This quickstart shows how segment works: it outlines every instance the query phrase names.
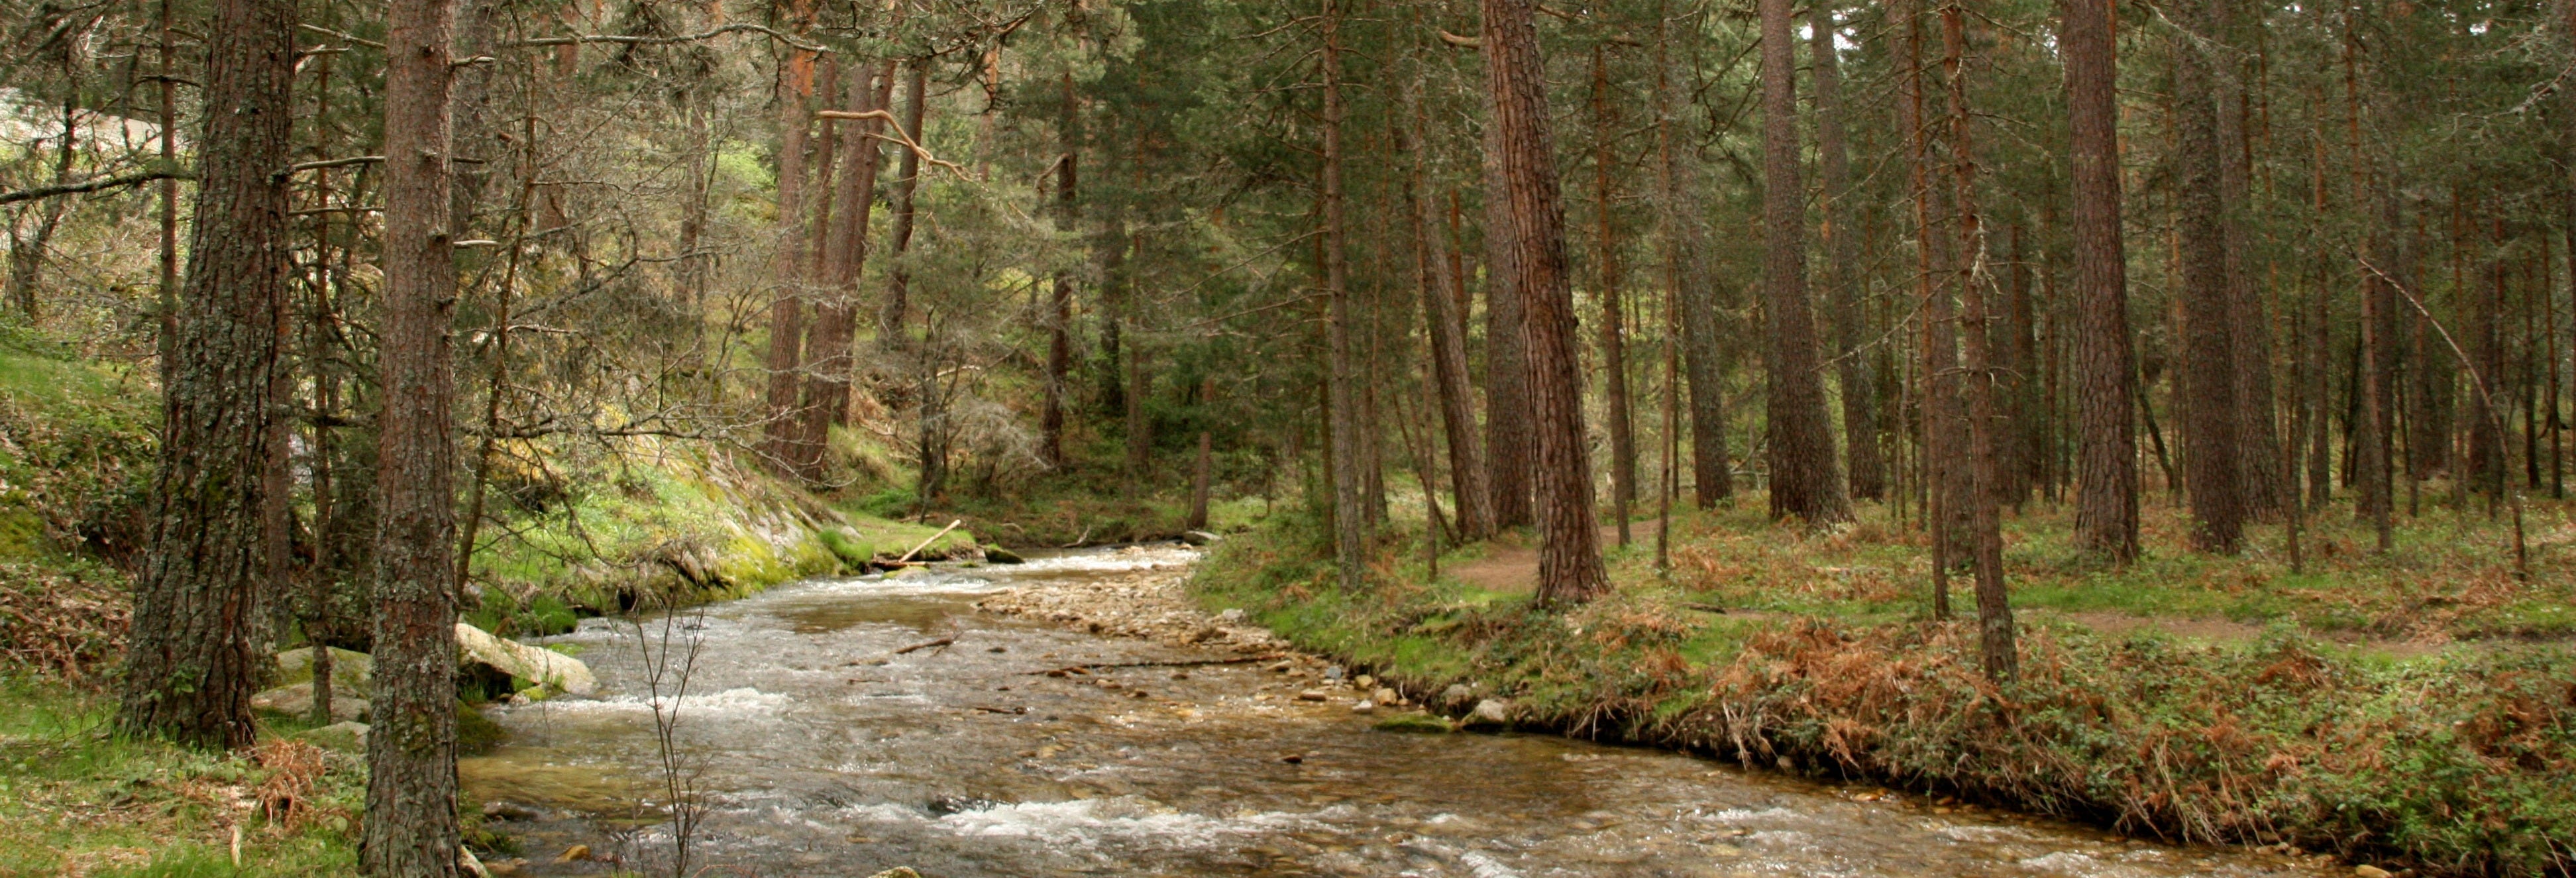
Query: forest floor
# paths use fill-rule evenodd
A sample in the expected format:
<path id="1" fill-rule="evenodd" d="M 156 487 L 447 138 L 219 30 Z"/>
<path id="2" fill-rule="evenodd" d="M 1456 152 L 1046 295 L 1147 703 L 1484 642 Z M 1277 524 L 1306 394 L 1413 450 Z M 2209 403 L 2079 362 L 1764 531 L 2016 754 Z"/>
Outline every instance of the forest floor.
<path id="1" fill-rule="evenodd" d="M 2576 802 L 2564 785 L 2576 761 L 2576 536 L 2568 504 L 2535 502 L 2527 516 L 2532 576 L 2516 578 L 2508 529 L 2479 510 L 2400 516 L 2395 551 L 2381 556 L 2345 508 L 2309 526 L 2300 572 L 2291 572 L 2280 525 L 2252 527 L 2244 554 L 2222 559 L 2182 551 L 2183 513 L 2153 499 L 2146 505 L 2146 557 L 2120 569 L 2071 549 L 2069 514 L 2038 503 L 2007 519 L 2009 580 L 2021 630 L 2019 679 L 1999 687 L 1980 675 L 1974 622 L 1932 620 L 1924 539 L 1867 503 L 1859 523 L 1812 533 L 1771 526 L 1757 497 L 1674 516 L 1671 573 L 1656 571 L 1651 522 L 1606 551 L 1614 594 L 1561 614 L 1530 609 L 1531 539 L 1522 534 L 1445 553 L 1439 579 L 1427 582 L 1417 534 L 1389 538 L 1366 593 L 1339 590 L 1313 523 L 1288 515 L 1219 546 L 1192 583 L 1207 608 L 1238 608 L 1300 647 L 1341 658 L 1458 712 L 1490 698 L 1518 722 L 1573 734 L 1687 749 L 1792 771 L 1849 777 L 2082 820 L 2158 839 L 2294 846 L 2427 874 L 2567 874 L 2576 860 Z M 1969 576 L 1951 584 L 1959 613 L 1974 616 Z"/>

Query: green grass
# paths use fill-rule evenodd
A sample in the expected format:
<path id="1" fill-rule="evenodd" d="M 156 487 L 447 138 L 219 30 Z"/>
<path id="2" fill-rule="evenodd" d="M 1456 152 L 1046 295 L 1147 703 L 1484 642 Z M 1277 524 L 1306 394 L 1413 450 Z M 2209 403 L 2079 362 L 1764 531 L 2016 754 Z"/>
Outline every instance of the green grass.
<path id="1" fill-rule="evenodd" d="M 2072 547 L 2071 515 L 2038 503 L 2005 519 L 2007 576 L 2016 608 L 2193 620 L 2220 620 L 2254 626 L 2283 623 L 2337 639 L 2436 642 L 2489 639 L 2553 639 L 2576 635 L 2576 559 L 2564 549 L 2576 508 L 2564 502 L 2535 501 L 2529 511 L 2528 530 L 2535 544 L 2528 581 L 2514 577 L 2509 529 L 2475 511 L 2466 516 L 2429 507 L 2421 517 L 2398 516 L 2392 552 L 2372 552 L 2372 535 L 2341 508 L 2306 524 L 2301 569 L 2293 573 L 2284 525 L 2262 523 L 2249 528 L 2246 551 L 2231 559 L 2190 552 L 2183 547 L 2184 513 L 2162 501 L 2145 504 L 2144 557 L 2129 567 L 2115 568 Z M 1756 503 L 1677 516 L 1673 583 L 1701 600 L 1735 608 L 1847 618 L 1918 618 L 1927 612 L 1930 570 L 1922 533 L 1891 520 L 1886 508 L 1864 503 L 1857 524 L 1817 535 L 1771 528 Z M 1623 578 L 1650 576 L 1649 557 L 1613 555 L 1611 566 Z M 1966 607 L 1969 580 L 1964 571 L 1953 577 L 1954 602 Z"/>
<path id="2" fill-rule="evenodd" d="M 2072 618 L 2025 611 L 2019 680 L 1997 687 L 1980 675 L 1974 624 L 1927 619 L 1920 538 L 1877 521 L 1818 536 L 1773 529 L 1752 504 L 1677 518 L 1674 577 L 1657 577 L 1649 550 L 1613 554 L 1613 593 L 1562 613 L 1534 612 L 1527 597 L 1425 579 L 1414 534 L 1389 535 L 1365 591 L 1339 589 L 1314 518 L 1294 512 L 1220 546 L 1192 580 L 1206 606 L 1241 608 L 1299 646 L 1335 656 L 1432 700 L 1453 683 L 1510 700 L 1523 723 L 1586 736 L 1670 746 L 1827 777 L 1868 779 L 2181 840 L 2294 844 L 2433 874 L 2565 875 L 2576 850 L 2576 653 L 2565 641 L 2487 633 L 2564 599 L 2564 558 L 2541 556 L 2532 583 L 2512 580 L 2492 526 L 2437 540 L 2418 522 L 2391 558 L 2351 551 L 2352 531 L 2330 525 L 2309 573 L 2289 576 L 2278 558 L 2198 558 L 2170 548 L 2172 510 L 2150 509 L 2150 558 L 2130 570 L 2111 570 L 2062 548 L 2063 525 L 2038 514 L 2021 521 L 2012 563 L 2017 607 L 2174 620 L 2233 619 L 2255 625 L 2243 636 L 2205 638 L 2145 624 L 2103 634 Z M 2347 646 L 2324 637 L 2388 632 L 2470 639 L 2472 648 L 2406 652 L 2367 637 Z M 1444 567 L 1482 551 L 1468 546 L 1444 558 Z M 2534 516 L 2562 528 L 2563 508 Z M 1963 576 L 1955 600 L 1972 608 Z M 2393 627 L 2391 611 L 2421 616 Z"/>
<path id="3" fill-rule="evenodd" d="M 139 540 L 131 515 L 138 510 L 144 481 L 153 466 L 153 434 L 160 413 L 144 377 L 78 361 L 72 354 L 17 330 L 0 330 L 0 435 L 8 439 L 0 444 L 0 559 L 57 559 L 84 533 L 113 540 Z M 104 548 L 121 552 L 131 547 L 112 544 Z"/>
<path id="4" fill-rule="evenodd" d="M 301 805 L 309 810 L 291 826 L 270 819 L 255 802 L 277 774 L 248 756 L 203 754 L 157 741 L 123 739 L 107 733 L 113 702 L 92 692 L 25 677 L 0 678 L 0 877 L 75 874 L 114 876 L 263 876 L 346 875 L 356 871 L 352 818 L 363 803 L 363 767 L 353 755 L 321 753 L 322 769 Z M 231 853 L 231 828 L 241 828 L 242 867 L 235 869 Z"/>

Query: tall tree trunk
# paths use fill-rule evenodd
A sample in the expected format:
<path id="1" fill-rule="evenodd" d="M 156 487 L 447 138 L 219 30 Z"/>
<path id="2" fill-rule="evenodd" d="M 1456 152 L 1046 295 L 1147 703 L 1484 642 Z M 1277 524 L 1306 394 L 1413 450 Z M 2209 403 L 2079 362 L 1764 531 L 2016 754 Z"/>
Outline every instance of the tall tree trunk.
<path id="1" fill-rule="evenodd" d="M 1595 46 L 1593 69 L 1594 146 L 1598 296 L 1603 314 L 1600 339 L 1612 455 L 1612 503 L 1618 543 L 1623 548 L 1632 542 L 1629 518 L 1635 502 L 1636 451 L 1624 344 L 1625 315 L 1620 287 L 1623 283 L 1614 216 L 1611 139 L 1616 120 L 1611 110 L 1604 48 Z"/>
<path id="2" fill-rule="evenodd" d="M 1532 21 L 1533 0 L 1482 0 L 1487 84 L 1495 114 L 1498 176 L 1506 202 L 1513 280 L 1510 287 L 1524 305 L 1522 331 L 1529 368 L 1532 433 L 1536 438 L 1535 509 L 1541 538 L 1537 602 L 1545 607 L 1589 600 L 1608 588 L 1600 557 L 1580 394 L 1581 384 L 1563 230 L 1563 207 L 1554 166 L 1555 152 L 1547 114 L 1544 66 Z"/>
<path id="3" fill-rule="evenodd" d="M 1193 472 L 1190 511 L 1185 525 L 1192 529 L 1205 529 L 1208 525 L 1210 496 L 1212 484 L 1212 430 L 1202 429 L 1198 438 L 1198 447 Z M 1199 404 L 1212 411 L 1216 408 L 1217 381 L 1211 374 L 1201 384 Z"/>
<path id="4" fill-rule="evenodd" d="M 2470 378 L 2472 387 L 2483 387 L 2496 396 L 2506 397 L 2505 365 L 2506 357 L 2501 330 L 2506 294 L 2507 243 L 2503 218 L 2499 214 L 2490 216 L 2492 236 L 2481 280 L 2471 285 L 2469 299 L 2473 303 L 2467 322 L 2468 348 L 2473 361 Z M 2491 403 L 2480 407 L 2480 415 L 2471 421 L 2467 461 L 2471 491 L 2488 494 L 2490 513 L 2505 484 L 2508 457 L 2502 421 Z M 2488 211 L 2497 209 L 2489 202 Z"/>
<path id="5" fill-rule="evenodd" d="M 1127 346 L 1125 363 L 1128 388 L 1124 398 L 1127 485 L 1136 490 L 1149 490 L 1152 481 L 1151 454 L 1153 443 L 1151 424 L 1146 411 L 1146 403 L 1150 396 L 1153 374 L 1147 347 L 1140 339 L 1133 339 Z"/>
<path id="6" fill-rule="evenodd" d="M 779 72 L 780 135 L 778 159 L 776 245 L 771 274 L 774 283 L 769 318 L 769 336 L 764 365 L 767 371 L 763 454 L 774 468 L 793 475 L 792 463 L 803 456 L 794 449 L 798 421 L 796 413 L 802 363 L 804 279 L 808 260 L 806 182 L 815 52 L 792 47 Z M 801 34 L 809 27 L 813 13 L 813 0 L 799 0 L 791 10 L 792 29 Z"/>
<path id="7" fill-rule="evenodd" d="M 1715 289 L 1700 264 L 1704 237 L 1694 212 L 1685 201 L 1691 195 L 1679 146 L 1678 117 L 1682 100 L 1670 47 L 1674 27 L 1668 15 L 1659 15 L 1657 41 L 1656 124 L 1659 171 L 1657 209 L 1665 284 L 1678 303 L 1681 344 L 1688 387 L 1694 500 L 1701 509 L 1710 508 L 1733 493 L 1726 443 L 1718 303 Z"/>
<path id="8" fill-rule="evenodd" d="M 170 387 L 175 360 L 175 321 L 179 291 L 177 228 L 178 180 L 167 176 L 158 182 L 157 205 L 158 240 L 157 255 L 156 315 L 160 330 L 156 343 L 160 374 L 165 388 Z M 156 19 L 157 39 L 155 57 L 158 68 L 157 107 L 159 134 L 155 139 L 162 167 L 177 169 L 175 79 L 173 68 L 173 0 L 159 0 Z"/>
<path id="9" fill-rule="evenodd" d="M 1425 160 L 1421 143 L 1408 137 L 1406 144 L 1411 153 L 1405 192 L 1411 236 L 1415 243 L 1416 265 L 1438 405 L 1448 445 L 1456 502 L 1456 520 L 1461 540 L 1478 541 L 1491 534 L 1491 501 L 1476 433 L 1477 428 L 1465 341 L 1465 318 L 1453 292 L 1459 284 L 1446 240 L 1439 234 L 1435 207 L 1421 190 Z M 1416 124 L 1421 124 L 1420 107 L 1409 99 Z"/>
<path id="10" fill-rule="evenodd" d="M 1861 347 L 1868 342 L 1859 271 L 1859 246 L 1839 92 L 1839 70 L 1834 2 L 1818 0 L 1809 11 L 1819 172 L 1823 189 L 1823 269 L 1820 274 L 1832 314 L 1836 368 L 1841 391 L 1849 494 L 1853 499 L 1882 499 L 1886 489 L 1885 461 L 1879 445 L 1875 377 L 1862 356 Z"/>
<path id="11" fill-rule="evenodd" d="M 1487 301 L 1485 334 L 1486 448 L 1489 471 L 1488 486 L 1497 530 L 1526 526 L 1533 522 L 1532 479 L 1536 453 L 1531 396 L 1531 375 L 1524 334 L 1526 292 L 1519 288 L 1519 244 L 1502 160 L 1506 134 L 1495 120 L 1502 118 L 1502 92 L 1488 88 L 1483 165 L 1486 181 L 1484 240 L 1486 255 L 1485 290 Z M 1493 9 L 1487 6 L 1483 28 L 1488 82 L 1494 82 Z"/>
<path id="12" fill-rule="evenodd" d="M 915 196 L 920 168 L 920 155 L 913 149 L 900 147 L 892 206 L 894 211 L 889 243 L 892 258 L 900 260 L 907 251 L 915 228 Z M 908 312 L 909 272 L 899 263 L 889 272 L 888 293 L 879 315 L 878 346 L 888 351 L 902 350 L 903 328 Z M 904 101 L 900 130 L 904 139 L 915 145 L 921 144 L 926 106 L 925 93 L 928 59 L 913 59 L 905 64 Z"/>
<path id="13" fill-rule="evenodd" d="M 855 361 L 852 350 L 858 289 L 867 253 L 870 215 L 881 156 L 877 145 L 882 119 L 854 120 L 842 143 L 837 191 L 832 194 L 835 212 L 824 242 L 821 294 L 809 332 L 798 436 L 801 456 L 795 463 L 801 478 L 818 483 L 826 477 L 825 453 L 831 427 L 846 422 Z M 851 112 L 861 113 L 885 107 L 892 87 L 893 61 L 848 70 L 846 86 Z"/>
<path id="14" fill-rule="evenodd" d="M 2212 18 L 2212 40 L 2219 53 L 2211 62 L 2219 184 L 2220 226 L 2224 244 L 2233 386 L 2240 451 L 2237 456 L 2244 514 L 2271 520 L 2285 512 L 2289 488 L 2276 418 L 2270 312 L 2262 288 L 2256 280 L 2248 228 L 2250 222 L 2252 147 L 2246 125 L 2250 109 L 2246 66 L 2231 47 L 2241 40 L 2243 0 L 2207 0 L 2218 7 Z M 2251 27 L 2263 28 L 2262 16 L 2254 16 Z"/>
<path id="15" fill-rule="evenodd" d="M 2121 235 L 2121 189 L 2117 131 L 2115 6 L 2110 0 L 2062 0 L 2059 44 L 2065 58 L 2069 114 L 2076 299 L 2072 343 L 2078 405 L 2077 544 L 2124 564 L 2137 558 L 2139 526 L 2133 397 L 2134 358 L 2127 309 L 2124 244 Z"/>
<path id="16" fill-rule="evenodd" d="M 1770 508 L 1774 518 L 1793 516 L 1815 526 L 1851 518 L 1825 408 L 1814 321 L 1806 289 L 1804 189 L 1800 181 L 1793 43 L 1789 0 L 1761 0 L 1760 8 L 1762 93 L 1764 113 L 1764 275 L 1768 352 L 1766 359 L 1766 430 L 1771 475 Z"/>
<path id="17" fill-rule="evenodd" d="M 454 449 L 450 432 L 453 387 L 450 344 L 456 280 L 450 198 L 450 35 L 454 20 L 454 0 L 395 0 L 388 14 L 385 141 L 384 287 L 381 324 L 378 506 L 373 676 L 367 814 L 361 862 L 367 872 L 383 876 L 454 876 L 461 830 L 456 813 L 455 574 Z"/>
<path id="18" fill-rule="evenodd" d="M 2040 432 L 2044 414 L 2037 395 L 2036 347 L 2033 335 L 2035 316 L 2031 295 L 2032 271 L 2025 247 L 2023 220 L 2016 215 L 2006 228 L 2010 251 L 2005 287 L 2006 297 L 1998 316 L 2000 332 L 1993 335 L 1997 362 L 1992 376 L 1999 386 L 2003 435 L 1999 442 L 1998 502 L 2020 508 L 2044 478 Z"/>
<path id="19" fill-rule="evenodd" d="M 175 314 L 157 469 L 150 492 L 147 550 L 137 579 L 119 717 L 120 729 L 210 749 L 246 747 L 256 734 L 248 701 L 271 673 L 266 625 L 270 584 L 283 577 L 272 519 L 289 500 L 280 493 L 282 409 L 291 402 L 281 328 L 285 318 L 288 193 L 277 171 L 290 161 L 295 7 L 285 0 L 224 0 L 215 4 L 208 41 L 200 170 L 185 292 Z"/>
<path id="20" fill-rule="evenodd" d="M 1327 337 L 1327 417 L 1329 457 L 1332 469 L 1334 540 L 1340 582 L 1345 589 L 1357 590 L 1364 584 L 1367 545 L 1372 532 L 1363 459 L 1361 381 L 1354 334 L 1359 328 L 1348 282 L 1341 126 L 1344 112 L 1340 74 L 1340 10 L 1337 0 L 1323 0 L 1321 17 L 1323 45 L 1322 76 L 1322 265 L 1329 311 L 1325 326 Z"/>
<path id="21" fill-rule="evenodd" d="M 1050 467 L 1063 468 L 1068 462 L 1064 450 L 1068 381 L 1071 365 L 1072 278 L 1068 272 L 1059 271 L 1053 276 L 1046 320 L 1049 340 L 1041 421 L 1041 454 Z M 1062 153 L 1056 167 L 1057 187 L 1053 218 L 1059 233 L 1074 231 L 1079 221 L 1077 177 L 1080 137 L 1078 107 L 1072 74 L 1068 71 L 1061 75 L 1061 105 L 1058 131 Z"/>
<path id="22" fill-rule="evenodd" d="M 2353 469 L 2351 478 L 2359 487 L 2355 512 L 2374 527 L 2379 552 L 2392 548 L 2392 510 L 2390 405 L 2393 296 L 2379 273 L 2364 267 L 2362 288 L 2361 329 L 2356 351 L 2354 434 L 2348 439 L 2347 461 Z M 2366 188 L 2368 172 L 2361 141 L 2362 125 L 2358 75 L 2358 38 L 2347 20 L 2342 49 L 2346 99 L 2347 139 L 2351 208 L 2364 230 L 2358 249 L 2379 265 L 2387 264 L 2383 248 L 2396 227 L 2393 192 L 2379 223 L 2372 223 L 2368 214 L 2373 203 Z"/>
<path id="23" fill-rule="evenodd" d="M 1989 679 L 2008 680 L 2017 675 L 2016 632 L 2004 577 L 1997 493 L 2000 460 L 1998 434 L 2002 428 L 1992 354 L 1992 311 L 1978 265 L 1985 248 L 1976 199 L 1972 120 L 1967 99 L 1965 13 L 1960 2 L 1953 0 L 1942 8 L 1946 72 L 1949 89 L 1951 147 L 1962 266 L 1957 275 L 1965 308 L 1966 394 L 1969 409 L 1973 481 L 1962 497 L 1971 506 L 1972 553 L 1980 627 L 1980 647 L 1983 669 Z"/>
<path id="24" fill-rule="evenodd" d="M 1900 44 L 1899 127 L 1904 131 L 1909 167 L 1909 197 L 1916 242 L 1916 280 L 1921 328 L 1917 374 L 1921 391 L 1917 395 L 1921 439 L 1919 459 L 1926 531 L 1931 544 L 1931 602 L 1935 619 L 1950 618 L 1948 578 L 1952 567 L 1968 555 L 1961 542 L 1968 537 L 1966 494 L 1974 487 L 1968 445 L 1959 408 L 1954 302 L 1950 288 L 1938 278 L 1939 266 L 1947 264 L 1945 240 L 1934 232 L 1935 172 L 1929 144 L 1932 123 L 1926 118 L 1918 3 L 1900 4 L 1895 29 Z"/>
<path id="25" fill-rule="evenodd" d="M 2234 352 L 2231 340 L 2233 302 L 2219 151 L 2216 67 L 2208 39 L 2220 17 L 2216 6 L 2226 0 L 2199 0 L 2187 19 L 2191 28 L 2174 43 L 2175 160 L 2178 164 L 2178 228 L 2181 268 L 2181 323 L 2176 332 L 2181 345 L 2182 424 L 2189 499 L 2195 524 L 2191 542 L 2200 551 L 2233 554 L 2241 544 L 2245 505 L 2241 471 Z"/>
<path id="26" fill-rule="evenodd" d="M 2308 331 L 2302 350 L 2309 361 L 2305 391 L 2308 427 L 2306 450 L 2309 507 L 2322 507 L 2331 499 L 2333 467 L 2331 457 L 2331 374 L 2333 370 L 2331 342 L 2329 259 L 2321 245 L 2310 295 Z M 2328 166 L 2323 113 L 2319 115 L 2313 139 L 2312 178 L 2312 214 L 2322 224 L 2328 201 L 2325 173 Z M 2311 104 L 2323 105 L 2322 98 L 2312 94 Z"/>

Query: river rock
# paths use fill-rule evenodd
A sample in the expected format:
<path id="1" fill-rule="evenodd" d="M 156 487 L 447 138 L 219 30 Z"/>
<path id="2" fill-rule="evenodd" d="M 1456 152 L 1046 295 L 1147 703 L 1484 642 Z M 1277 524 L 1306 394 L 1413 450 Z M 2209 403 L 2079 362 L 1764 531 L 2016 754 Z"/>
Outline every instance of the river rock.
<path id="1" fill-rule="evenodd" d="M 1487 698 L 1479 701 L 1464 720 L 1463 725 L 1469 728 L 1483 728 L 1506 727 L 1511 724 L 1510 705 L 1507 700 Z"/>
<path id="2" fill-rule="evenodd" d="M 2353 873 L 2357 878 L 2392 878 L 2392 873 L 2384 869 L 2372 865 L 2364 864 L 2355 866 Z"/>
<path id="3" fill-rule="evenodd" d="M 1440 704 L 1446 708 L 1451 709 L 1470 704 L 1474 698 L 1474 690 L 1464 684 L 1454 684 L 1445 688 L 1440 696 Z"/>
<path id="4" fill-rule="evenodd" d="M 364 753 L 370 725 L 354 721 L 344 721 L 314 729 L 300 735 L 303 740 L 325 748 L 347 752 Z M 339 698 L 335 698 L 335 713 Z"/>
<path id="5" fill-rule="evenodd" d="M 876 873 L 868 878 L 923 878 L 920 874 L 910 867 L 897 867 Z"/>
<path id="6" fill-rule="evenodd" d="M 1006 548 L 996 545 L 981 546 L 984 559 L 988 562 L 1000 564 L 1014 565 L 1025 563 L 1025 559 L 1020 555 Z"/>
<path id="7" fill-rule="evenodd" d="M 313 708 L 313 689 L 310 681 L 268 690 L 254 695 L 251 702 L 254 709 L 297 718 L 308 716 Z M 332 702 L 332 718 L 336 721 L 363 721 L 368 718 L 369 703 L 366 699 L 343 694 L 335 690 Z"/>
<path id="8" fill-rule="evenodd" d="M 351 693 L 364 698 L 371 694 L 371 657 L 365 653 L 335 648 L 331 648 L 332 664 L 332 678 L 335 696 Z M 309 646 L 280 652 L 277 656 L 281 685 L 310 681 L 312 673 L 312 651 Z"/>
<path id="9" fill-rule="evenodd" d="M 1381 686 L 1374 689 L 1369 696 L 1371 700 L 1381 704 L 1394 704 L 1400 700 L 1399 693 L 1390 688 Z"/>
<path id="10" fill-rule="evenodd" d="M 481 810 L 483 815 L 488 818 L 507 821 L 530 821 L 544 819 L 547 813 L 535 807 L 504 800 L 494 800 L 484 804 Z"/>
<path id="11" fill-rule="evenodd" d="M 590 695 L 596 688 L 595 678 L 585 664 L 570 656 L 500 638 L 467 623 L 456 623 L 460 662 L 484 665 L 515 678 L 536 682 L 556 691 L 579 695 Z"/>
<path id="12" fill-rule="evenodd" d="M 1444 718 L 1420 712 L 1409 712 L 1392 715 L 1377 722 L 1374 727 L 1379 731 L 1412 733 L 1446 733 L 1453 730 L 1453 726 Z"/>
<path id="13" fill-rule="evenodd" d="M 1352 704 L 1350 708 L 1353 713 L 1358 714 L 1367 714 L 1373 712 L 1376 706 L 1374 702 L 1370 700 L 1361 700 Z"/>
<path id="14" fill-rule="evenodd" d="M 1329 700 L 1329 694 L 1322 689 L 1310 689 L 1299 692 L 1296 696 L 1298 701 L 1321 702 Z"/>

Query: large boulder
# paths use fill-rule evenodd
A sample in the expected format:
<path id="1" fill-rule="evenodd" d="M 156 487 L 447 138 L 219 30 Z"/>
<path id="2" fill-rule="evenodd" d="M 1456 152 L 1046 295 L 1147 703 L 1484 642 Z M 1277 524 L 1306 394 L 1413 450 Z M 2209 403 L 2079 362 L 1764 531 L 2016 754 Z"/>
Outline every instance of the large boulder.
<path id="1" fill-rule="evenodd" d="M 332 662 L 332 680 L 335 697 L 350 694 L 366 697 L 371 693 L 371 678 L 372 660 L 368 654 L 330 647 Z M 309 646 L 278 653 L 280 684 L 306 683 L 312 679 L 313 653 Z"/>
<path id="2" fill-rule="evenodd" d="M 585 664 L 574 658 L 557 652 L 500 638 L 467 623 L 459 622 L 456 627 L 460 664 L 483 666 L 510 677 L 540 684 L 552 691 L 577 695 L 590 695 L 596 688 L 595 678 Z"/>
<path id="3" fill-rule="evenodd" d="M 309 681 L 268 690 L 254 695 L 251 702 L 254 709 L 298 719 L 308 717 L 312 711 L 314 698 L 312 685 Z M 335 686 L 331 717 L 336 722 L 363 721 L 368 720 L 370 705 L 367 699 L 349 694 Z"/>

